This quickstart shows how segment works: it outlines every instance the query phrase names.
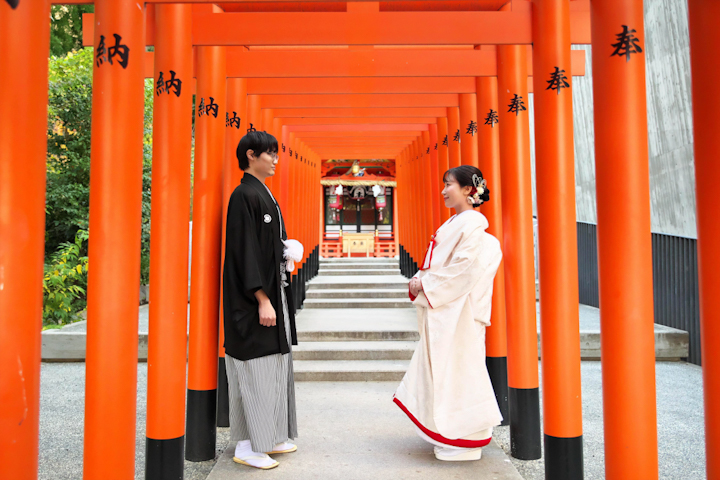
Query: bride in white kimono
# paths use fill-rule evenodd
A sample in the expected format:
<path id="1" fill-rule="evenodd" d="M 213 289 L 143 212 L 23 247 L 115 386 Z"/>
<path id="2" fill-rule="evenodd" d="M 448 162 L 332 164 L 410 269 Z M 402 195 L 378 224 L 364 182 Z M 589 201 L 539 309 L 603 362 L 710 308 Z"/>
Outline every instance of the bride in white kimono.
<path id="1" fill-rule="evenodd" d="M 502 257 L 499 241 L 487 232 L 488 222 L 485 216 L 473 209 L 489 199 L 489 191 L 479 169 L 465 165 L 448 170 L 443 176 L 444 188 L 442 192 L 446 206 L 455 210 L 456 214 L 443 224 L 432 238 L 421 269 L 410 281 L 410 297 L 416 306 L 420 339 L 408 369 L 394 396 L 394 401 L 413 422 L 419 435 L 434 445 L 436 459 L 448 461 L 477 460 L 481 458 L 481 448 L 491 442 L 492 428 L 500 424 L 502 419 L 486 367 L 485 348 L 485 330 L 490 323 L 493 280 Z"/>

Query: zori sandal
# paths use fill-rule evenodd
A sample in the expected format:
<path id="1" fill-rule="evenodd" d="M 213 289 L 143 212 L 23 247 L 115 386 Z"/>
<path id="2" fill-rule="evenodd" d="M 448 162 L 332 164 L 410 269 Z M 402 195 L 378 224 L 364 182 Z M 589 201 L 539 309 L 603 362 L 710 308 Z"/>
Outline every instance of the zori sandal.
<path id="1" fill-rule="evenodd" d="M 482 448 L 468 449 L 441 448 L 435 447 L 435 456 L 438 460 L 447 461 L 472 461 L 481 459 L 482 452 Z"/>
<path id="2" fill-rule="evenodd" d="M 266 452 L 269 454 L 278 454 L 291 453 L 297 451 L 297 446 L 289 442 L 284 442 L 278 444 L 274 446 L 273 450 L 270 452 Z"/>
<path id="3" fill-rule="evenodd" d="M 240 458 L 233 456 L 233 461 L 236 463 L 260 469 L 264 470 L 268 470 L 276 467 L 280 464 L 266 454 L 259 454 Z"/>

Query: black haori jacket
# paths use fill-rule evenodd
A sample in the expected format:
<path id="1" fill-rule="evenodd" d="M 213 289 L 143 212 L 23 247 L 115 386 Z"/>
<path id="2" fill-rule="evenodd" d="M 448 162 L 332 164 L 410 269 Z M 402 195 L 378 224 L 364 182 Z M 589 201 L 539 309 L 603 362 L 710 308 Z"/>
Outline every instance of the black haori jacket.
<path id="1" fill-rule="evenodd" d="M 284 246 L 280 239 L 287 239 L 284 224 L 278 214 L 279 210 L 263 184 L 252 175 L 245 173 L 240 185 L 236 188 L 230 197 L 227 214 L 226 243 L 223 278 L 223 295 L 225 346 L 226 353 L 232 357 L 244 361 L 269 355 L 289 353 L 282 305 L 281 292 L 280 264 L 283 259 Z M 261 288 L 268 296 L 276 312 L 276 327 L 266 327 L 259 323 L 259 305 L 254 293 Z M 291 289 L 286 287 L 292 343 L 297 344 Z"/>

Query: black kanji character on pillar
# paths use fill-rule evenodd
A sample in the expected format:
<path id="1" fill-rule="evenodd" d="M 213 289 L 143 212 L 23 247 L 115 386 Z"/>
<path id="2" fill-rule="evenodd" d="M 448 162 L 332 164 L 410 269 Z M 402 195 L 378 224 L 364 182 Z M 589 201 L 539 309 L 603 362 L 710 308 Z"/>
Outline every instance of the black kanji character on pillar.
<path id="1" fill-rule="evenodd" d="M 295 158 L 298 159 L 298 153 L 296 150 L 295 154 Z"/>
<path id="2" fill-rule="evenodd" d="M 105 39 L 104 35 L 100 35 L 100 41 L 96 50 L 96 64 L 98 68 L 107 60 L 106 53 Z"/>
<path id="3" fill-rule="evenodd" d="M 611 56 L 626 56 L 626 62 L 629 62 L 631 54 L 636 53 L 642 53 L 642 49 L 639 44 L 639 39 L 633 34 L 637 31 L 634 29 L 630 30 L 627 25 L 622 25 L 624 31 L 616 35 L 618 38 L 618 42 L 611 45 L 615 49 Z"/>
<path id="4" fill-rule="evenodd" d="M 514 97 L 511 102 L 508 106 L 510 107 L 508 111 L 510 113 L 516 113 L 517 117 L 521 111 L 527 110 L 524 104 L 523 97 L 516 94 L 514 94 Z"/>
<path id="5" fill-rule="evenodd" d="M 468 126 L 466 132 L 466 134 L 470 134 L 472 137 L 477 131 L 477 123 L 473 120 L 472 119 Z"/>
<path id="6" fill-rule="evenodd" d="M 430 147 L 428 147 L 426 153 L 427 154 L 431 153 L 430 152 Z"/>
<path id="7" fill-rule="evenodd" d="M 289 156 L 292 157 L 293 155 L 292 149 L 290 147 L 289 152 Z"/>
<path id="8" fill-rule="evenodd" d="M 8 3 L 12 9 L 16 9 L 19 4 L 19 0 L 7 0 Z"/>
<path id="9" fill-rule="evenodd" d="M 233 118 L 229 118 L 229 113 L 226 113 L 226 126 L 231 127 L 235 126 L 234 127 L 238 129 L 240 128 L 240 123 L 241 119 L 237 116 L 237 112 L 233 111 Z"/>
<path id="10" fill-rule="evenodd" d="M 204 98 L 201 98 L 200 102 L 198 106 L 198 117 L 203 117 L 201 116 L 206 115 L 206 111 L 205 107 Z"/>
<path id="11" fill-rule="evenodd" d="M 445 136 L 442 143 L 443 146 L 448 146 L 448 135 L 445 135 Z"/>
<path id="12" fill-rule="evenodd" d="M 167 93 L 171 93 L 171 89 L 174 89 L 175 96 L 179 97 L 181 93 L 182 83 L 181 79 L 176 78 L 176 72 L 170 70 L 171 77 L 165 83 L 165 90 Z"/>
<path id="13" fill-rule="evenodd" d="M 251 122 L 250 125 L 248 129 L 247 130 L 248 134 L 250 132 L 256 131 L 256 130 Z"/>
<path id="14" fill-rule="evenodd" d="M 569 88 L 569 84 L 567 81 L 567 77 L 565 74 L 565 70 L 561 70 L 556 65 L 555 71 L 551 73 L 551 79 L 546 82 L 550 84 L 545 90 L 556 90 L 558 95 L 559 95 L 561 89 L 565 88 Z"/>
<path id="15" fill-rule="evenodd" d="M 205 107 L 205 111 L 206 115 L 210 115 L 212 113 L 215 118 L 217 118 L 218 114 L 218 105 L 214 103 L 214 99 L 213 97 L 209 97 L 210 99 L 210 103 Z"/>
<path id="16" fill-rule="evenodd" d="M 490 110 L 487 116 L 486 116 L 484 124 L 489 125 L 493 128 L 494 128 L 494 124 L 498 123 L 499 121 L 497 114 L 497 112 L 492 109 L 490 109 Z"/>
<path id="17" fill-rule="evenodd" d="M 458 128 L 453 138 L 453 141 L 460 143 L 460 131 Z"/>
<path id="18" fill-rule="evenodd" d="M 115 45 L 107 49 L 108 55 L 108 62 L 113 65 L 113 57 L 120 56 L 119 64 L 125 69 L 128 65 L 130 49 L 125 45 L 121 44 L 122 38 L 119 34 L 113 34 L 115 41 Z"/>
<path id="19" fill-rule="evenodd" d="M 282 152 L 285 152 L 286 148 L 284 144 L 282 144 Z"/>
<path id="20" fill-rule="evenodd" d="M 163 73 L 162 70 L 159 74 L 158 79 L 156 83 L 156 95 L 158 96 L 165 92 L 166 91 L 165 86 L 165 82 Z"/>

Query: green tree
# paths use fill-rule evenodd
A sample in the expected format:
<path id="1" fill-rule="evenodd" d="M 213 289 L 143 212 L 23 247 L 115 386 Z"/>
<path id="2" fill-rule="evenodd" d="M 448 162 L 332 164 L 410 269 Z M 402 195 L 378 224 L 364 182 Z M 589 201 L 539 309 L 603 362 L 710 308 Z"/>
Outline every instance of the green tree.
<path id="1" fill-rule="evenodd" d="M 51 7 L 51 28 L 50 51 L 51 56 L 63 56 L 74 50 L 78 50 L 82 48 L 82 13 L 94 13 L 94 5 L 55 5 Z"/>
<path id="2" fill-rule="evenodd" d="M 63 325 L 77 320 L 77 313 L 86 307 L 86 298 L 88 263 L 88 256 L 81 256 L 81 252 L 86 249 L 84 245 L 88 238 L 88 231 L 79 230 L 74 241 L 61 244 L 57 251 L 52 254 L 44 267 L 43 288 L 43 325 Z"/>
<path id="3" fill-rule="evenodd" d="M 51 57 L 49 65 L 48 150 L 47 165 L 46 226 L 46 256 L 50 256 L 62 244 L 74 241 L 78 230 L 88 230 L 89 211 L 90 149 L 91 124 L 93 51 L 90 47 L 70 52 L 65 57 Z M 152 78 L 145 82 L 145 97 L 143 157 L 142 255 L 142 283 L 148 282 L 151 184 L 152 127 L 153 95 Z"/>
<path id="4" fill-rule="evenodd" d="M 49 65 L 48 150 L 47 165 L 46 224 L 46 256 L 56 250 L 60 244 L 73 241 L 78 230 L 88 230 L 90 162 L 90 153 L 93 49 L 83 49 L 60 57 L 51 57 Z"/>

